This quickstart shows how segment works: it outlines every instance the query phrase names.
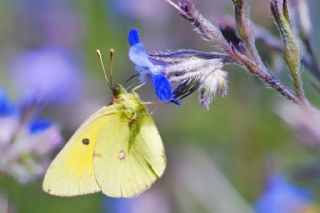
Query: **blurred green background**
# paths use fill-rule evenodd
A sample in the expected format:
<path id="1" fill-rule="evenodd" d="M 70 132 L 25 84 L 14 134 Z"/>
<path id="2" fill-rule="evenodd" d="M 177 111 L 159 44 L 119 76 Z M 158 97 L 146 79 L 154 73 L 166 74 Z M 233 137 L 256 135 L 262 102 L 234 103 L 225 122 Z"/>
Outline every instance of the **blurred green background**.
<path id="1" fill-rule="evenodd" d="M 273 172 L 280 171 L 289 175 L 304 167 L 317 162 L 318 151 L 311 151 L 305 147 L 283 120 L 275 113 L 277 105 L 283 99 L 278 94 L 238 67 L 227 66 L 223 69 L 229 72 L 229 93 L 225 98 L 217 97 L 207 112 L 198 103 L 198 96 L 194 94 L 183 101 L 181 106 L 166 104 L 161 105 L 153 117 L 161 135 L 168 155 L 167 169 L 162 179 L 156 182 L 150 191 L 161 192 L 171 212 L 219 212 L 214 210 L 197 196 L 196 189 L 186 187 L 182 177 L 194 171 L 193 182 L 201 182 L 207 186 L 207 191 L 202 192 L 208 197 L 219 192 L 211 190 L 212 181 L 204 177 L 212 165 L 231 185 L 236 193 L 230 193 L 246 208 L 252 205 L 263 190 L 266 177 Z M 66 141 L 83 120 L 102 104 L 108 102 L 111 93 L 104 89 L 104 81 L 95 51 L 99 47 L 107 57 L 108 48 L 115 48 L 114 81 L 124 84 L 129 77 L 134 74 L 134 66 L 128 59 L 127 33 L 132 28 L 138 28 L 148 50 L 184 49 L 213 50 L 212 46 L 204 41 L 193 31 L 192 27 L 177 14 L 175 10 L 162 0 L 106 1 L 102 0 L 84 1 L 68 1 L 58 2 L 60 8 L 71 7 L 70 14 L 75 16 L 79 25 L 81 37 L 73 44 L 59 43 L 66 48 L 70 48 L 81 57 L 79 64 L 83 70 L 85 80 L 82 89 L 83 102 L 67 106 L 68 110 L 76 110 L 74 122 L 67 121 L 61 112 L 53 107 L 47 109 L 43 114 L 54 119 L 61 127 Z M 0 23 L 0 87 L 7 89 L 13 99 L 18 100 L 20 93 L 10 75 L 10 63 L 15 54 L 23 50 L 39 46 L 44 39 L 32 26 L 33 17 L 27 16 L 42 8 L 28 7 L 28 0 L 1 1 L 0 12 L 1 16 Z M 16 212 L 78 212 L 106 212 L 104 195 L 97 194 L 72 198 L 58 198 L 45 194 L 41 188 L 42 177 L 31 183 L 24 185 L 16 183 L 11 177 L 0 176 L 0 192 L 6 195 Z M 220 20 L 233 14 L 232 1 L 197 1 L 197 5 L 210 20 Z M 266 1 L 250 1 L 252 18 L 257 23 L 269 29 L 277 35 Z M 306 94 L 314 105 L 320 106 L 319 94 L 310 84 L 312 77 L 304 70 L 303 75 Z M 315 0 L 310 0 L 311 15 L 314 22 L 320 18 L 318 11 L 320 2 Z M 143 100 L 152 100 L 152 90 L 150 85 L 138 90 Z M 313 27 L 312 41 L 315 47 L 320 45 L 320 33 L 317 23 Z M 291 85 L 286 70 L 278 74 L 286 84 Z M 94 106 L 81 113 L 81 104 Z M 199 155 L 213 164 L 202 164 Z M 184 209 L 188 198 L 192 209 Z M 63 19 L 63 13 L 62 17 L 51 15 L 49 19 Z M 317 184 L 310 187 L 317 193 Z M 262 55 L 270 54 L 261 50 Z M 319 56 L 319 50 L 315 48 Z M 286 67 L 282 64 L 281 69 Z M 34 0 L 32 4 L 38 3 Z"/>

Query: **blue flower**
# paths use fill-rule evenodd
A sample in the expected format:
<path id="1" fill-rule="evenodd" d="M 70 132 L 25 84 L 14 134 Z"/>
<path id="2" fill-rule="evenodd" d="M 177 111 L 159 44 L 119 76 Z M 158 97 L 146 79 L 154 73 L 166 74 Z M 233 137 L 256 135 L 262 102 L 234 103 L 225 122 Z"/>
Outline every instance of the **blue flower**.
<path id="1" fill-rule="evenodd" d="M 79 96 L 83 87 L 82 71 L 75 63 L 72 57 L 63 49 L 51 46 L 43 48 L 27 51 L 19 55 L 14 59 L 12 68 L 13 80 L 17 85 L 22 97 L 37 96 L 44 102 L 53 103 L 63 103 L 75 101 Z"/>
<path id="2" fill-rule="evenodd" d="M 109 198 L 105 198 L 104 201 L 105 209 L 107 209 L 107 212 L 118 213 L 133 213 L 134 211 L 134 207 L 136 203 L 138 198 L 128 199 L 123 198 L 117 199 Z"/>
<path id="3" fill-rule="evenodd" d="M 31 134 L 35 134 L 40 133 L 49 128 L 49 126 L 50 128 L 52 124 L 49 120 L 43 119 L 34 119 L 36 120 L 32 120 L 29 124 L 29 131 Z"/>
<path id="4" fill-rule="evenodd" d="M 106 5 L 107 9 L 109 15 L 115 16 L 117 21 L 119 18 L 130 19 L 134 19 L 148 21 L 152 21 L 153 24 L 158 23 L 164 23 L 167 19 L 169 13 L 164 4 L 161 4 L 161 1 L 139 0 L 117 0 L 115 1 L 105 0 Z M 155 20 L 154 17 L 158 17 Z"/>
<path id="5" fill-rule="evenodd" d="M 39 43 L 39 42 L 43 43 L 52 44 L 69 48 L 78 48 L 79 44 L 82 40 L 84 35 L 84 27 L 81 21 L 80 14 L 76 7 L 69 1 L 59 0 L 18 0 L 13 3 L 13 7 L 17 7 L 16 10 L 19 11 L 19 15 L 24 18 L 25 27 L 35 35 L 34 42 Z M 36 38 L 41 38 L 40 41 Z"/>
<path id="6" fill-rule="evenodd" d="M 48 164 L 50 153 L 58 147 L 62 141 L 62 137 L 59 127 L 48 120 L 44 119 L 35 119 L 35 116 L 40 109 L 40 103 L 37 96 L 29 96 L 22 101 L 21 102 L 19 108 L 10 103 L 4 91 L 0 89 L 0 154 L 1 158 L 0 165 L 0 171 L 15 178 L 19 182 L 24 183 L 28 182 L 44 172 Z"/>
<path id="7" fill-rule="evenodd" d="M 174 95 L 172 91 L 171 85 L 169 81 L 163 72 L 165 68 L 162 64 L 157 64 L 149 58 L 144 46 L 144 44 L 140 42 L 140 38 L 137 30 L 134 29 L 129 32 L 128 38 L 129 44 L 132 46 L 129 50 L 129 57 L 132 62 L 136 65 L 136 70 L 140 76 L 140 80 L 144 83 L 149 79 L 151 79 L 154 85 L 155 93 L 158 99 L 164 102 L 174 102 L 175 104 L 179 104 L 178 100 L 174 98 Z"/>
<path id="8" fill-rule="evenodd" d="M 179 104 L 179 101 L 188 96 L 197 90 L 199 91 L 200 103 L 202 106 L 208 109 L 215 96 L 225 96 L 228 91 L 228 73 L 222 70 L 224 65 L 233 61 L 227 55 L 216 52 L 206 52 L 186 49 L 151 53 L 147 53 L 143 43 L 140 40 L 139 35 L 137 30 L 134 29 L 129 32 L 128 40 L 131 47 L 129 51 L 129 57 L 136 66 L 136 70 L 140 77 L 140 81 L 144 83 L 149 79 L 151 79 L 154 85 L 156 95 L 158 99 L 165 102 L 170 101 Z M 171 83 L 176 85 L 175 89 L 172 92 Z"/>
<path id="9" fill-rule="evenodd" d="M 303 188 L 294 185 L 290 183 L 281 175 L 276 175 L 271 177 L 267 184 L 266 190 L 264 192 L 256 202 L 255 207 L 257 213 L 288 213 L 303 212 L 301 211 L 312 207 L 312 202 L 311 197 L 309 191 Z"/>
<path id="10" fill-rule="evenodd" d="M 4 117 L 9 116 L 13 114 L 14 114 L 15 110 L 14 106 L 10 103 L 7 97 L 7 95 L 5 91 L 0 89 L 0 116 Z"/>
<path id="11" fill-rule="evenodd" d="M 168 209 L 170 209 L 170 202 L 167 195 L 161 191 L 156 189 L 152 189 L 136 197 L 128 199 L 124 198 L 112 198 L 104 197 L 103 200 L 103 212 L 120 213 L 126 213 L 147 212 L 172 212 Z"/>

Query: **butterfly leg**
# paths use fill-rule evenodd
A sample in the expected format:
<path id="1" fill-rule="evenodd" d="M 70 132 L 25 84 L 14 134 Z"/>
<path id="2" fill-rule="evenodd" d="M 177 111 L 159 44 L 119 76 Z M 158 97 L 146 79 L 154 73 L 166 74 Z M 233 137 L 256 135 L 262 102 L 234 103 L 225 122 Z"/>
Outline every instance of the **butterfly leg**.
<path id="1" fill-rule="evenodd" d="M 133 88 L 131 91 L 134 92 L 146 84 L 144 83 L 141 84 Z"/>
<path id="2" fill-rule="evenodd" d="M 162 103 L 162 102 L 156 99 L 155 100 L 149 101 L 142 101 L 140 102 L 144 105 L 150 105 Z"/>
<path id="3" fill-rule="evenodd" d="M 150 116 L 151 116 L 158 110 L 159 106 L 158 104 L 156 107 L 155 105 L 155 107 L 152 111 L 148 113 L 149 115 Z"/>
<path id="4" fill-rule="evenodd" d="M 146 105 L 151 105 L 155 103 L 155 101 L 142 101 L 141 104 Z"/>
<path id="5" fill-rule="evenodd" d="M 161 105 L 166 104 L 160 101 L 157 100 L 151 103 L 156 105 L 155 106 L 150 113 L 149 111 L 148 114 L 151 116 L 157 111 L 160 106 Z"/>

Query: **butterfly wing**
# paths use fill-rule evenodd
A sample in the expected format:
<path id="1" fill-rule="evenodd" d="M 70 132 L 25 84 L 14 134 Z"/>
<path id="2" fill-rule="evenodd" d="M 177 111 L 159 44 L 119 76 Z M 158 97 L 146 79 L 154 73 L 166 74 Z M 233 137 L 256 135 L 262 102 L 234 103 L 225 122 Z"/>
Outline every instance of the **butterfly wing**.
<path id="1" fill-rule="evenodd" d="M 155 125 L 151 117 L 146 114 L 140 119 L 133 121 L 126 117 L 123 112 L 112 115 L 112 122 L 107 122 L 104 130 L 97 142 L 95 149 L 94 160 L 94 168 L 97 181 L 103 193 L 111 197 L 133 197 L 143 192 L 149 188 L 155 180 L 159 178 L 164 172 L 166 164 L 166 158 L 162 141 Z"/>
<path id="2" fill-rule="evenodd" d="M 107 107 L 103 107 L 84 122 L 81 126 L 74 134 L 52 162 L 47 171 L 43 183 L 43 189 L 50 194 L 60 196 L 73 196 L 93 193 L 101 190 L 100 189 L 94 176 L 93 157 L 94 148 L 97 140 L 109 117 L 116 111 L 114 106 L 112 105 Z"/>

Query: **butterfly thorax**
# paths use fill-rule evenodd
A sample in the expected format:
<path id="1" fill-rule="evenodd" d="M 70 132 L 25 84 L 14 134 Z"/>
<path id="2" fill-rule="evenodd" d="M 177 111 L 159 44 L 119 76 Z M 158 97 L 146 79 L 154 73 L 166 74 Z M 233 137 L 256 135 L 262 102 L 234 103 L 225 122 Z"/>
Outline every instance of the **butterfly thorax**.
<path id="1" fill-rule="evenodd" d="M 126 114 L 126 116 L 130 118 L 130 120 L 136 120 L 141 116 L 145 115 L 147 111 L 144 105 L 142 104 L 138 94 L 134 93 L 135 92 L 129 93 L 120 85 L 116 85 L 113 93 L 114 95 L 112 99 L 112 104 L 116 104 L 118 109 L 122 111 Z"/>

